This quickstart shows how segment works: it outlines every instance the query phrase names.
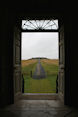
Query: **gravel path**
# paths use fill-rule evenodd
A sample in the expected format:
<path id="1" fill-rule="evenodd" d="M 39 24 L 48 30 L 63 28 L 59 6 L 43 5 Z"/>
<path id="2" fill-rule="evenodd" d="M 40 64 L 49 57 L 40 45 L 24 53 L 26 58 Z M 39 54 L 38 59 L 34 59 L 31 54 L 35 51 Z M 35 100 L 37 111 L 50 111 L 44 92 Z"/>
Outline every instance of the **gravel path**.
<path id="1" fill-rule="evenodd" d="M 45 71 L 40 62 L 40 59 L 39 59 L 34 73 L 33 78 L 35 79 L 39 79 L 47 77 L 46 76 L 46 75 Z"/>

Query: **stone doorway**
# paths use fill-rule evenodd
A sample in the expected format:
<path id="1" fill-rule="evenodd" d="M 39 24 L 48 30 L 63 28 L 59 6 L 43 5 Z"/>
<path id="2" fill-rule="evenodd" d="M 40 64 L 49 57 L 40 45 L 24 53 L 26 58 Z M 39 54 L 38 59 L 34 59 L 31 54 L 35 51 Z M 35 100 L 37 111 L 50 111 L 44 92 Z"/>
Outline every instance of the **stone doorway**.
<path id="1" fill-rule="evenodd" d="M 15 26 L 14 37 L 14 96 L 16 101 L 22 94 L 22 81 L 21 66 L 21 31 L 18 26 Z M 64 46 L 64 25 L 62 24 L 59 28 L 58 33 L 59 31 L 59 66 L 58 81 L 58 98 L 59 96 L 61 100 L 64 101 L 64 77 L 65 79 L 64 70 L 65 65 L 64 67 L 65 61 L 64 63 L 65 59 Z M 37 33 L 37 31 L 42 32 L 40 31 L 45 32 L 45 30 L 42 31 L 41 29 L 37 29 L 36 31 Z M 53 29 L 52 32 L 56 32 L 57 31 Z M 31 32 L 33 31 L 31 30 L 27 30 Z M 46 30 L 46 32 L 49 31 L 51 30 Z M 52 96 L 54 100 L 55 94 L 54 97 Z M 23 30 L 22 30 L 22 31 L 26 32 Z M 35 96 L 36 98 L 38 97 L 36 96 Z"/>

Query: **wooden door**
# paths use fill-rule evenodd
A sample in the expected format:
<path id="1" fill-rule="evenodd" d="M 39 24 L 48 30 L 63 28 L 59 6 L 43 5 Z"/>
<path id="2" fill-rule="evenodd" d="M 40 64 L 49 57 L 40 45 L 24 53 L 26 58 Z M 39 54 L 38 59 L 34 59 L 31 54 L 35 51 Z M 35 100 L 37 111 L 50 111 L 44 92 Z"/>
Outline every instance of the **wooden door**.
<path id="1" fill-rule="evenodd" d="M 58 87 L 59 85 L 58 90 L 60 98 L 64 101 L 64 82 L 65 74 L 64 70 L 65 66 L 65 55 L 64 42 L 64 26 L 62 25 L 59 31 L 59 68 L 58 81 Z"/>
<path id="2" fill-rule="evenodd" d="M 21 93 L 21 34 L 20 30 L 16 27 L 15 26 L 14 33 L 14 94 L 15 100 L 18 99 L 18 98 Z"/>

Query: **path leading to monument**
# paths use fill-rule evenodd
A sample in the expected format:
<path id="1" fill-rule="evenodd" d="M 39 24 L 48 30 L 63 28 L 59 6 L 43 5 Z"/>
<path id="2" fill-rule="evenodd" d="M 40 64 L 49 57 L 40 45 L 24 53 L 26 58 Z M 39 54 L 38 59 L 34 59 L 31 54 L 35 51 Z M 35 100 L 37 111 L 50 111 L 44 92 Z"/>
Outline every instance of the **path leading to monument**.
<path id="1" fill-rule="evenodd" d="M 45 70 L 44 69 L 42 65 L 41 64 L 40 59 L 39 59 L 34 73 L 33 76 L 34 80 L 35 79 L 45 78 L 46 76 Z"/>

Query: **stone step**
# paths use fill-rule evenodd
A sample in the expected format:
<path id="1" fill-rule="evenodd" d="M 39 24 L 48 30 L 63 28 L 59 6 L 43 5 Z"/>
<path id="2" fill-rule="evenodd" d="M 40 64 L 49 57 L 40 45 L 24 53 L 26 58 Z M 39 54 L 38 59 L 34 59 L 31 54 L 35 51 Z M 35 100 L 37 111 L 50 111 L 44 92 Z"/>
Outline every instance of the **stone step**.
<path id="1" fill-rule="evenodd" d="M 57 100 L 58 98 L 58 94 L 52 93 L 26 93 L 22 94 L 22 98 L 21 96 L 22 99 L 33 100 Z"/>

